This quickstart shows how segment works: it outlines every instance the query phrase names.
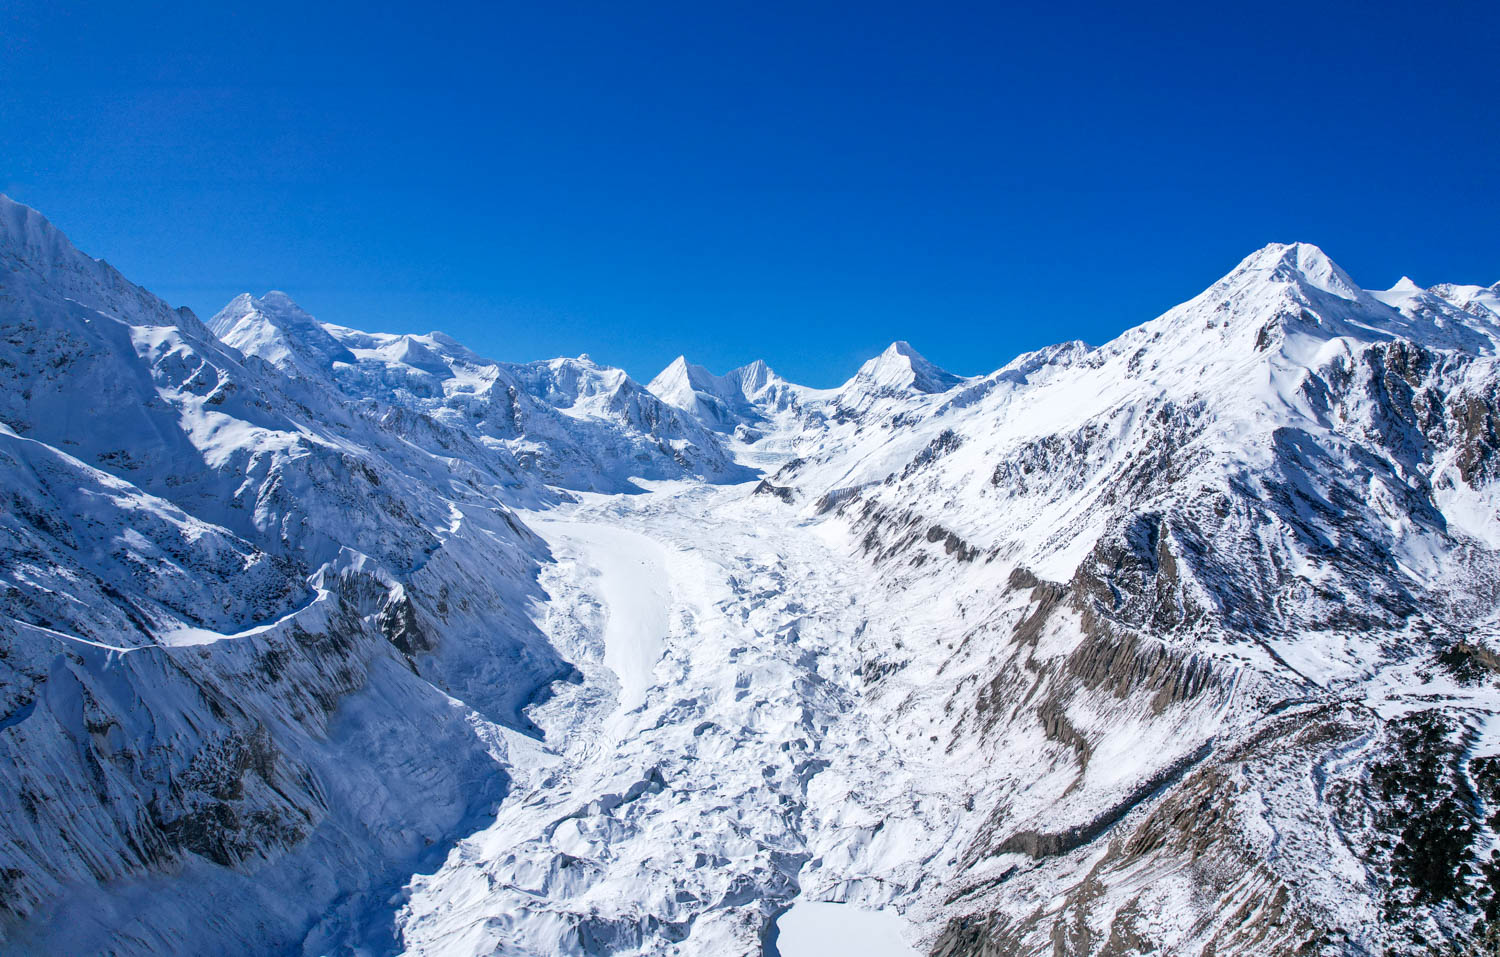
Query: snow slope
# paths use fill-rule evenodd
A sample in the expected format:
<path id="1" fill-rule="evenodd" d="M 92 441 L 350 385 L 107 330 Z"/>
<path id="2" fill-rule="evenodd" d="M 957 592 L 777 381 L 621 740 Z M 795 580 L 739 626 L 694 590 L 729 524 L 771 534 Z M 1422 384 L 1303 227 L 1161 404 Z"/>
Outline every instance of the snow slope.
<path id="1" fill-rule="evenodd" d="M 620 683 L 619 707 L 627 712 L 641 706 L 652 683 L 652 673 L 660 657 L 667 624 L 669 581 L 660 546 L 645 536 L 608 525 L 551 521 L 540 515 L 529 523 L 548 543 L 556 557 L 584 563 L 597 578 L 599 597 L 606 618 L 603 633 L 605 666 L 612 670 Z"/>
<path id="2" fill-rule="evenodd" d="M 914 957 L 915 952 L 902 941 L 902 922 L 893 914 L 883 911 L 870 911 L 843 904 L 820 902 L 797 903 L 777 920 L 776 954 L 780 957 Z"/>

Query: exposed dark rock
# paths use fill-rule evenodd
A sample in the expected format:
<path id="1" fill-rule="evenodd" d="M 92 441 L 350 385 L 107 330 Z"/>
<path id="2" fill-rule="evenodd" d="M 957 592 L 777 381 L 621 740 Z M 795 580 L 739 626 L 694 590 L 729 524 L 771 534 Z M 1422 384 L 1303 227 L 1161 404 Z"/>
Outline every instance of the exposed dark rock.
<path id="1" fill-rule="evenodd" d="M 927 530 L 926 537 L 927 542 L 942 542 L 946 554 L 956 557 L 961 562 L 972 562 L 978 554 L 978 550 L 969 545 L 955 534 L 939 525 L 933 525 Z"/>
<path id="2" fill-rule="evenodd" d="M 790 487 L 773 485 L 767 480 L 762 480 L 752 492 L 756 495 L 769 495 L 789 504 L 794 501 L 794 492 Z"/>
<path id="3" fill-rule="evenodd" d="M 1021 853 L 1033 858 L 1042 858 L 1062 855 L 1093 842 L 1157 792 L 1182 776 L 1186 771 L 1206 758 L 1211 750 L 1211 745 L 1206 745 L 1193 754 L 1183 758 L 1158 772 L 1139 785 L 1122 801 L 1089 820 L 1059 832 L 1040 832 L 1029 830 L 1015 833 L 1001 841 L 990 850 L 988 854 Z"/>

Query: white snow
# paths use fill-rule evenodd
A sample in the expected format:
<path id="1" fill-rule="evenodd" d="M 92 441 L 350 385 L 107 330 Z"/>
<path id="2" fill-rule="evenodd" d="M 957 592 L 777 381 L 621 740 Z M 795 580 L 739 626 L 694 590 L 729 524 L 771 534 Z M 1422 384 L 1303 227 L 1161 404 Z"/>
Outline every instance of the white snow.
<path id="1" fill-rule="evenodd" d="M 871 910 L 848 904 L 798 899 L 776 920 L 777 933 L 774 956 L 768 948 L 768 957 L 905 957 L 916 957 L 917 951 L 904 941 L 905 924 L 898 914 L 888 909 Z"/>
<path id="2" fill-rule="evenodd" d="M 663 649 L 671 589 L 661 546 L 643 534 L 603 524 L 553 521 L 541 515 L 528 516 L 530 526 L 540 534 L 559 556 L 581 563 L 595 578 L 599 596 L 606 610 L 604 663 L 620 681 L 620 710 L 628 712 L 642 704 L 653 682 L 652 675 Z"/>

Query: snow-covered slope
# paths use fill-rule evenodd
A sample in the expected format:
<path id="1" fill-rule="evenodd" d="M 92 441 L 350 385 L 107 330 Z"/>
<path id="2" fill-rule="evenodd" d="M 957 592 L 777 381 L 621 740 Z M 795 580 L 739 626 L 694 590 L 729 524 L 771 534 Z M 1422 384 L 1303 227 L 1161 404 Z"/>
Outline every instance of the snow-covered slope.
<path id="1" fill-rule="evenodd" d="M 1097 349 L 1058 347 L 909 407 L 902 417 L 865 416 L 837 425 L 772 479 L 806 515 L 834 509 L 880 574 L 878 621 L 895 622 L 863 643 L 882 669 L 870 705 L 909 738 L 942 746 L 952 788 L 947 807 L 975 810 L 944 839 L 946 864 L 927 858 L 911 911 L 941 926 L 936 954 L 992 953 L 1113 952 L 1124 946 L 1186 953 L 1411 952 L 1415 941 L 1465 937 L 1493 892 L 1480 866 L 1494 840 L 1485 756 L 1496 752 L 1495 600 L 1500 580 L 1495 550 L 1497 381 L 1492 320 L 1403 292 L 1367 294 L 1313 246 L 1263 248 L 1199 297 Z"/>
<path id="2" fill-rule="evenodd" d="M 227 940 L 280 951 L 327 934 L 344 943 L 377 934 L 390 892 L 506 792 L 506 728 L 531 729 L 521 709 L 569 669 L 525 615 L 543 545 L 517 522 L 507 504 L 518 480 L 507 459 L 465 437 L 444 457 L 412 445 L 387 408 L 353 405 L 224 346 L 190 313 L 174 310 L 76 249 L 36 212 L 0 199 L 0 584 L 0 732 L 6 754 L 0 795 L 6 948 L 20 952 L 199 952 L 225 949 Z"/>
<path id="3" fill-rule="evenodd" d="M 1097 348 L 1070 342 L 1022 356 L 986 377 L 954 377 L 898 341 L 835 390 L 802 389 L 757 363 L 718 377 L 680 358 L 646 387 L 583 358 L 514 365 L 482 359 L 444 335 L 376 335 L 316 321 L 282 294 L 238 298 L 206 327 L 78 252 L 34 211 L 0 200 L 0 745 L 7 752 L 0 798 L 0 948 L 62 953 L 757 954 L 774 951 L 777 917 L 796 901 L 845 901 L 903 915 L 909 945 L 934 955 L 1447 953 L 1497 935 L 1500 714 L 1500 294 L 1492 287 L 1362 289 L 1316 246 L 1274 244 L 1254 253 L 1203 294 Z"/>

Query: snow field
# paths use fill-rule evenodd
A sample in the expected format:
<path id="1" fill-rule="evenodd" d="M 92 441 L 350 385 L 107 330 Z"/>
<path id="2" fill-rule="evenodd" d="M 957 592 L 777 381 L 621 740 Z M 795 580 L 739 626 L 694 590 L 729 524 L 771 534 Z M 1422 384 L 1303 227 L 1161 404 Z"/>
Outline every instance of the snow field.
<path id="1" fill-rule="evenodd" d="M 887 910 L 869 910 L 839 903 L 798 900 L 777 921 L 776 953 L 767 950 L 768 957 L 917 957 L 918 952 L 903 940 L 904 922 L 894 912 Z"/>
<path id="2" fill-rule="evenodd" d="M 605 616 L 604 636 L 604 664 L 617 676 L 620 685 L 619 710 L 629 712 L 640 706 L 645 700 L 666 634 L 671 588 L 662 547 L 644 535 L 603 524 L 553 521 L 533 515 L 530 523 L 559 556 L 577 561 L 594 575 Z"/>

